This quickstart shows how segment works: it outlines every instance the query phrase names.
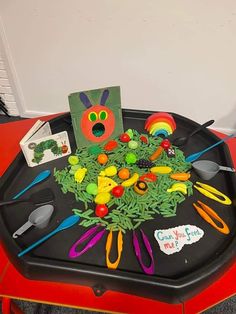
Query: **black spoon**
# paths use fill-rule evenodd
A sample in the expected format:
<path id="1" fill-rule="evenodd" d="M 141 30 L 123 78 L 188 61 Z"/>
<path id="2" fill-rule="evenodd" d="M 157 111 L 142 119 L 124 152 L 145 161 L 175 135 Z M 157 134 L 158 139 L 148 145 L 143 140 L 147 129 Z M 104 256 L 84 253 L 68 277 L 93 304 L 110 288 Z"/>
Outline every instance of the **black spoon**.
<path id="1" fill-rule="evenodd" d="M 190 137 L 191 137 L 203 129 L 211 125 L 215 122 L 214 120 L 210 120 L 206 122 L 198 127 L 192 132 L 188 135 L 184 137 L 180 137 L 176 138 L 172 141 L 172 144 L 179 147 L 179 146 L 183 146 L 186 145 Z"/>
<path id="2" fill-rule="evenodd" d="M 35 205 L 40 205 L 48 203 L 54 200 L 54 196 L 53 191 L 49 188 L 45 188 L 45 189 L 38 191 L 32 194 L 27 198 L 8 200 L 0 201 L 0 206 L 9 205 L 22 202 L 27 202 L 31 203 Z"/>

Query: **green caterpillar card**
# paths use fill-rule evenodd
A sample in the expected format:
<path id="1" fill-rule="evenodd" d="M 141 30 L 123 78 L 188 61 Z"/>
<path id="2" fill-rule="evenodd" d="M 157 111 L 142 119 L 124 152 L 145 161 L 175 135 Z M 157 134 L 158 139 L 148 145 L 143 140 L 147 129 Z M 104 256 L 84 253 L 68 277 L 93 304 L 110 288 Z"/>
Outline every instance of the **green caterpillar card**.
<path id="1" fill-rule="evenodd" d="M 114 87 L 110 87 L 92 90 L 77 92 L 69 95 L 69 102 L 72 121 L 73 128 L 76 141 L 77 147 L 84 147 L 96 144 L 100 144 L 123 133 L 123 124 L 121 106 L 120 87 L 116 86 Z"/>
<path id="2" fill-rule="evenodd" d="M 25 157 L 29 167 L 33 167 L 71 154 L 71 149 L 69 139 L 66 131 L 59 132 L 61 133 L 52 134 L 51 129 L 49 123 L 38 120 L 22 139 L 20 142 L 20 146 Z"/>

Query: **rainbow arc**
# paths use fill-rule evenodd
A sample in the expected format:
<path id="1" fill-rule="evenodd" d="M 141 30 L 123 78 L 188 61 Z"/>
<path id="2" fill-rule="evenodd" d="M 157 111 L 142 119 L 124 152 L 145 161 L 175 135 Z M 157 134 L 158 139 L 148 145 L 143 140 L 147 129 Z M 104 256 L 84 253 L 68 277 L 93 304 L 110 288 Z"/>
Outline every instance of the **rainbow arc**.
<path id="1" fill-rule="evenodd" d="M 168 137 L 169 135 L 173 133 L 176 128 L 176 124 L 174 119 L 171 114 L 164 112 L 157 112 L 148 117 L 148 118 L 145 123 L 145 130 L 150 134 L 154 136 L 158 136 L 163 135 L 164 137 Z"/>

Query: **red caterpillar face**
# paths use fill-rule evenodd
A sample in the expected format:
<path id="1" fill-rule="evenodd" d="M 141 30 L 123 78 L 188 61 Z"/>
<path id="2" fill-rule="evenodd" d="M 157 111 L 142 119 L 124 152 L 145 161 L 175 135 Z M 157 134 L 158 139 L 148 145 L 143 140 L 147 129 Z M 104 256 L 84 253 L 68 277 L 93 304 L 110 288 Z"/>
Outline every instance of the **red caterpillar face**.
<path id="1" fill-rule="evenodd" d="M 81 120 L 81 129 L 85 137 L 89 140 L 97 143 L 102 142 L 108 139 L 112 134 L 115 128 L 115 119 L 114 114 L 109 108 L 104 106 L 105 105 L 95 105 L 84 111 Z"/>

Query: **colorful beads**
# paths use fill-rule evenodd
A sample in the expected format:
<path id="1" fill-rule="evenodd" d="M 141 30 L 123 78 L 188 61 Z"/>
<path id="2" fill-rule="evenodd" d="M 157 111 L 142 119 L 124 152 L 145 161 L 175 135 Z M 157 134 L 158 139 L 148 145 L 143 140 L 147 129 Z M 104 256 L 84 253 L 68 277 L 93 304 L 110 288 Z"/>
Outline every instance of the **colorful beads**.
<path id="1" fill-rule="evenodd" d="M 129 164 L 135 164 L 137 160 L 137 156 L 133 153 L 127 153 L 125 159 L 126 163 Z"/>
<path id="2" fill-rule="evenodd" d="M 106 164 L 108 160 L 108 156 L 105 154 L 99 154 L 97 158 L 97 160 L 101 165 Z"/>
<path id="3" fill-rule="evenodd" d="M 86 192 L 91 195 L 97 195 L 98 191 L 98 187 L 96 183 L 89 183 L 86 188 Z"/>
<path id="4" fill-rule="evenodd" d="M 111 192 L 114 197 L 119 198 L 123 195 L 124 191 L 124 187 L 120 185 L 116 186 L 112 189 L 112 190 Z"/>
<path id="5" fill-rule="evenodd" d="M 147 186 L 146 182 L 139 180 L 134 184 L 134 191 L 139 194 L 142 195 L 144 195 L 147 191 L 148 190 L 148 186 Z"/>
<path id="6" fill-rule="evenodd" d="M 118 175 L 120 179 L 125 180 L 129 178 L 130 176 L 130 172 L 128 168 L 123 168 L 119 170 Z"/>
<path id="7" fill-rule="evenodd" d="M 77 165 L 79 161 L 79 160 L 78 156 L 74 155 L 70 155 L 72 156 L 69 156 L 68 160 L 69 164 L 73 166 L 73 165 Z"/>
<path id="8" fill-rule="evenodd" d="M 124 134 L 121 134 L 119 138 L 121 142 L 126 143 L 130 141 L 130 136 L 126 133 L 122 133 Z"/>
<path id="9" fill-rule="evenodd" d="M 98 193 L 95 198 L 95 203 L 98 204 L 105 204 L 109 202 L 111 198 L 111 197 L 110 193 L 106 192 L 100 192 L 102 193 Z"/>
<path id="10" fill-rule="evenodd" d="M 128 147 L 131 149 L 137 149 L 138 147 L 138 142 L 133 140 L 131 140 L 130 142 L 129 140 Z"/>
<path id="11" fill-rule="evenodd" d="M 107 151 L 111 151 L 115 149 L 116 147 L 117 149 L 118 143 L 114 140 L 110 140 L 109 143 L 108 141 L 104 147 L 105 150 Z"/>
<path id="12" fill-rule="evenodd" d="M 92 145 L 94 146 L 90 146 L 88 149 L 89 154 L 94 155 L 99 155 L 102 151 L 101 147 L 97 145 Z"/>

